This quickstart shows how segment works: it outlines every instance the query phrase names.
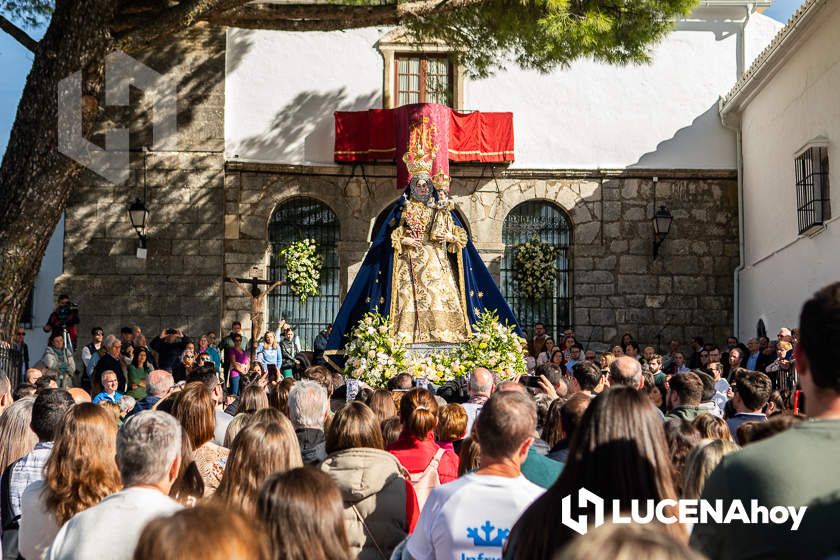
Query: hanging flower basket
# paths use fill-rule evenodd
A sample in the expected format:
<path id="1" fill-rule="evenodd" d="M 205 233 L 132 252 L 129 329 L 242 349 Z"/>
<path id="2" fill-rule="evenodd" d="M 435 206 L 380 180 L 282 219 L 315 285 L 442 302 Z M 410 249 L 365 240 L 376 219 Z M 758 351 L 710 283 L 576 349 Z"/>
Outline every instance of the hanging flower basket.
<path id="1" fill-rule="evenodd" d="M 556 260 L 560 252 L 560 248 L 540 241 L 535 238 L 525 243 L 514 246 L 513 271 L 513 279 L 519 292 L 528 300 L 536 300 L 552 295 L 557 274 Z"/>
<path id="2" fill-rule="evenodd" d="M 278 257 L 285 261 L 286 273 L 285 283 L 293 294 L 299 297 L 302 304 L 310 297 L 317 295 L 323 262 L 323 257 L 319 252 L 316 242 L 310 238 L 292 243 L 278 251 Z"/>

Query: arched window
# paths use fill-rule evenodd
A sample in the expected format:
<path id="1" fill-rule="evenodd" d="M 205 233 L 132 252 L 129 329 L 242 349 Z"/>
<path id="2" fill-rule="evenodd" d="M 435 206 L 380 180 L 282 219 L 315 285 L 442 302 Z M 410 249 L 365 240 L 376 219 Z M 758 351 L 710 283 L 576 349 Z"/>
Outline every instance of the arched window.
<path id="1" fill-rule="evenodd" d="M 277 256 L 279 250 L 290 243 L 308 238 L 315 240 L 324 258 L 318 295 L 307 299 L 304 303 L 285 286 L 279 287 L 269 295 L 269 328 L 274 329 L 279 320 L 283 319 L 293 327 L 303 349 L 311 351 L 314 339 L 325 326 L 333 321 L 339 307 L 339 266 L 337 246 L 340 236 L 339 223 L 334 212 L 327 206 L 313 198 L 295 198 L 280 204 L 273 214 L 269 226 L 269 239 L 272 249 L 270 276 L 271 281 L 285 278 L 285 270 Z"/>
<path id="2" fill-rule="evenodd" d="M 565 212 L 555 204 L 544 201 L 528 201 L 514 207 L 505 219 L 503 226 L 503 239 L 505 250 L 501 268 L 501 284 L 502 292 L 515 314 L 521 326 L 530 332 L 536 322 L 544 323 L 549 334 L 557 337 L 561 330 L 571 325 L 571 294 L 569 278 L 570 268 L 569 250 L 572 240 L 570 220 Z M 530 300 L 522 297 L 513 280 L 513 265 L 516 246 L 535 238 L 560 249 L 556 262 L 557 275 L 554 284 L 553 292 L 540 299 Z"/>

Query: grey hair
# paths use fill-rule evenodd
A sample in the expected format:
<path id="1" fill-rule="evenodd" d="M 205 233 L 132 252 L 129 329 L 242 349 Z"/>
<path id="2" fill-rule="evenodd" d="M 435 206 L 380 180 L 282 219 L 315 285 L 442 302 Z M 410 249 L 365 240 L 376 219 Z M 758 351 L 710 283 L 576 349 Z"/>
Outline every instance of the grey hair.
<path id="1" fill-rule="evenodd" d="M 132 396 L 126 394 L 119 398 L 118 403 L 117 403 L 120 409 L 120 414 L 125 414 L 133 409 L 136 404 L 136 399 Z"/>
<path id="2" fill-rule="evenodd" d="M 292 422 L 296 428 L 322 428 L 324 419 L 329 405 L 326 389 L 320 384 L 309 380 L 303 380 L 294 384 L 290 391 L 288 399 L 289 415 Z"/>
<path id="3" fill-rule="evenodd" d="M 153 396 L 161 396 L 167 393 L 174 385 L 174 379 L 171 373 L 161 369 L 150 371 L 146 378 L 146 390 L 148 395 Z"/>
<path id="4" fill-rule="evenodd" d="M 640 363 L 634 358 L 625 356 L 620 356 L 613 361 L 609 366 L 610 374 L 610 385 L 613 386 L 625 385 L 637 388 L 641 385 L 643 378 L 642 368 Z"/>
<path id="5" fill-rule="evenodd" d="M 116 458 L 125 487 L 143 484 L 156 484 L 167 476 L 170 468 L 181 452 L 182 428 L 173 416 L 159 411 L 145 410 L 131 416 L 123 425 L 118 433 L 116 445 Z"/>
<path id="6" fill-rule="evenodd" d="M 494 374 L 485 368 L 476 368 L 470 377 L 469 382 L 469 391 L 471 394 L 490 395 L 494 382 Z M 475 375 L 480 371 L 487 372 L 488 381 L 484 384 L 479 384 L 479 376 Z"/>
<path id="7" fill-rule="evenodd" d="M 122 342 L 114 335 L 109 335 L 104 339 L 103 344 L 105 347 L 109 352 L 112 346 L 115 342 Z"/>

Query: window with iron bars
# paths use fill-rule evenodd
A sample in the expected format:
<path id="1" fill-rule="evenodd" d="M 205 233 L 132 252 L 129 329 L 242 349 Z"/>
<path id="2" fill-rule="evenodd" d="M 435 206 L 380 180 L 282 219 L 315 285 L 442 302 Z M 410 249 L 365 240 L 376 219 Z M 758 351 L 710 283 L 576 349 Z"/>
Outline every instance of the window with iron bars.
<path id="1" fill-rule="evenodd" d="M 805 234 L 820 226 L 830 218 L 829 179 L 829 167 L 827 146 L 813 146 L 808 148 L 797 157 L 795 161 L 798 226 L 800 234 Z"/>

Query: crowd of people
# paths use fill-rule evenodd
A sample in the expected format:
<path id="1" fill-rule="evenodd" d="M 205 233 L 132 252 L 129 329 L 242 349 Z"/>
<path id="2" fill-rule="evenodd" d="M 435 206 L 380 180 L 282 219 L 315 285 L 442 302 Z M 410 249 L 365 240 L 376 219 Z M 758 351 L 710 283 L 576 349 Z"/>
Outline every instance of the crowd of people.
<path id="1" fill-rule="evenodd" d="M 166 329 L 147 344 L 139 328 L 127 328 L 118 337 L 93 328 L 92 341 L 81 349 L 79 371 L 61 384 L 50 368 L 27 370 L 19 383 L 0 376 L 0 507 L 3 559 L 147 558 L 370 560 L 482 559 L 709 558 L 824 558 L 840 553 L 840 535 L 830 529 L 840 506 L 840 484 L 833 469 L 840 457 L 840 282 L 821 290 L 803 306 L 798 329 L 781 329 L 776 341 L 749 340 L 744 347 L 732 336 L 722 348 L 695 338 L 685 355 L 679 341 L 670 341 L 667 354 L 638 344 L 629 333 L 611 349 L 600 353 L 579 345 L 569 330 L 558 346 L 540 323 L 528 341 L 529 374 L 506 382 L 484 367 L 439 387 L 400 373 L 383 389 L 348 383 L 343 375 L 303 356 L 287 324 L 250 347 L 237 323 L 217 345 L 215 333 L 205 333 L 195 342 L 176 329 Z M 764 508 L 808 506 L 798 529 L 766 522 L 684 522 L 679 500 L 757 501 Z M 606 523 L 580 535 L 568 519 L 596 520 L 577 496 L 583 489 L 629 513 L 637 500 L 660 502 L 674 523 Z"/>

